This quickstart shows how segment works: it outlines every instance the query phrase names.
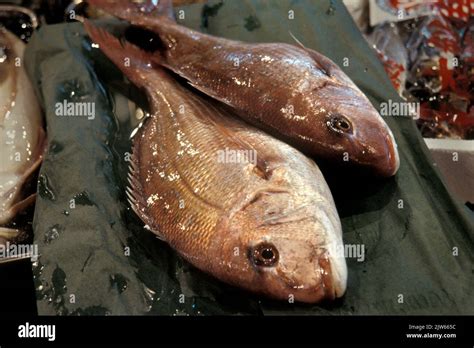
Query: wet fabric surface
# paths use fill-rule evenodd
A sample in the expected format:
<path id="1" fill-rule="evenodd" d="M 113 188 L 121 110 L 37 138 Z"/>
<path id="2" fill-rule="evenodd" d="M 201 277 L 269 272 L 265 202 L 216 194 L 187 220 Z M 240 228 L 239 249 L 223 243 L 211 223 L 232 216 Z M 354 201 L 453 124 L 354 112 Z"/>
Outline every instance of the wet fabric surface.
<path id="1" fill-rule="evenodd" d="M 39 314 L 83 315 L 158 314 L 189 315 L 204 314 L 469 314 L 474 313 L 473 292 L 473 227 L 471 213 L 450 196 L 432 163 L 427 150 L 412 120 L 400 117 L 387 120 L 399 144 L 401 167 L 395 178 L 379 181 L 344 175 L 330 169 L 323 171 L 332 189 L 343 225 L 345 244 L 365 246 L 364 259 L 348 258 L 349 278 L 346 296 L 333 303 L 319 306 L 283 303 L 261 298 L 224 284 L 200 272 L 181 259 L 174 251 L 148 231 L 128 207 L 125 192 L 131 131 L 137 124 L 129 98 L 137 102 L 144 97 L 127 83 L 115 67 L 96 49 L 92 49 L 80 23 L 43 26 L 28 45 L 26 63 L 45 111 L 49 138 L 49 150 L 40 172 L 39 191 L 34 220 L 35 242 L 39 244 L 40 261 L 33 266 Z M 190 27 L 228 38 L 258 42 L 294 42 L 289 31 L 306 46 L 317 50 L 334 60 L 369 97 L 377 108 L 382 101 L 399 99 L 376 56 L 364 40 L 341 3 L 334 1 L 228 1 L 217 7 L 197 5 L 183 8 L 185 19 L 179 21 Z M 57 104 L 65 101 L 94 103 L 96 117 L 57 116 Z M 344 58 L 349 58 L 349 66 L 343 67 Z M 287 19 L 292 10 L 295 19 Z"/>

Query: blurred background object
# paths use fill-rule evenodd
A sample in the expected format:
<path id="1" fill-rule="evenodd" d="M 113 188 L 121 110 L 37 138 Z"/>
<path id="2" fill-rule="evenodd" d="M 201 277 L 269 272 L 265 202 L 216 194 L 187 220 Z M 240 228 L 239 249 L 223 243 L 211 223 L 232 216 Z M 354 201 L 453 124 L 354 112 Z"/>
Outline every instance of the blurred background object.
<path id="1" fill-rule="evenodd" d="M 474 0 L 438 0 L 434 1 L 384 0 L 369 0 L 369 7 L 363 7 L 364 14 L 360 13 L 359 1 L 345 0 L 346 6 L 369 43 L 373 46 L 396 90 L 408 102 L 416 102 L 419 108 L 419 117 L 416 122 L 421 133 L 448 185 L 458 198 L 465 202 L 474 202 L 474 182 L 473 178 L 474 154 Z"/>

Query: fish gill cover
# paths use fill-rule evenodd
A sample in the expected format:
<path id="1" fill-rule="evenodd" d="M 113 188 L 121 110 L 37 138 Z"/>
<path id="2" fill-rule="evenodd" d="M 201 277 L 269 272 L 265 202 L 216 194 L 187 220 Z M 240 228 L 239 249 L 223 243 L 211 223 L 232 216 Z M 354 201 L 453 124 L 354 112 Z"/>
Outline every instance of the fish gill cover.
<path id="1" fill-rule="evenodd" d="M 431 163 L 428 152 L 411 118 L 386 118 L 399 144 L 401 164 L 398 174 L 393 178 L 378 182 L 345 176 L 334 172 L 324 172 L 334 195 L 343 227 L 345 245 L 364 248 L 364 253 L 347 259 L 349 274 L 347 294 L 341 299 L 326 305 L 306 305 L 268 300 L 224 284 L 195 269 L 146 229 L 129 208 L 125 194 L 130 148 L 130 133 L 138 123 L 126 95 L 136 102 L 137 91 L 123 80 L 117 69 L 92 46 L 80 23 L 45 26 L 36 33 L 29 44 L 26 63 L 46 113 L 49 149 L 41 169 L 39 191 L 34 220 L 35 243 L 39 244 L 40 258 L 33 266 L 39 315 L 167 314 L 172 315 L 242 314 L 466 314 L 474 312 L 470 291 L 473 287 L 473 224 L 468 212 L 452 199 Z M 341 66 L 344 58 L 350 58 L 350 65 L 342 68 L 369 97 L 377 108 L 382 101 L 399 99 L 381 65 L 352 22 L 342 3 L 334 1 L 285 1 L 273 2 L 248 0 L 236 2 L 227 1 L 207 18 L 207 31 L 214 35 L 246 41 L 294 43 L 289 32 L 309 47 L 325 54 Z M 63 101 L 78 101 L 93 106 L 84 117 L 71 117 L 57 111 L 68 106 Z M 179 22 L 197 30 L 201 26 L 202 5 L 185 7 L 185 19 Z M 109 30 L 121 30 L 118 21 L 108 23 Z M 248 30 L 248 18 L 253 18 L 258 27 Z M 293 11 L 294 19 L 289 19 L 289 11 Z"/>

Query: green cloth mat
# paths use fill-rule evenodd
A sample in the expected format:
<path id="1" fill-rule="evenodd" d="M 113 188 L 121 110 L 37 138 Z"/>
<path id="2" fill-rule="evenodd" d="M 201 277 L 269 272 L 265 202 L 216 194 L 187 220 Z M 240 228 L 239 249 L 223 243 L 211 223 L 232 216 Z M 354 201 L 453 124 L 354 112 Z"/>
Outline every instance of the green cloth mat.
<path id="1" fill-rule="evenodd" d="M 49 149 L 40 173 L 39 194 L 34 217 L 35 239 L 42 256 L 34 269 L 39 314 L 81 315 L 162 314 L 184 315 L 215 314 L 333 315 L 348 314 L 474 314 L 473 288 L 473 225 L 471 213 L 452 198 L 432 163 L 429 153 L 412 120 L 402 117 L 386 119 L 399 145 L 401 164 L 397 177 L 379 181 L 323 170 L 333 191 L 342 222 L 345 243 L 365 245 L 365 260 L 359 263 L 354 257 L 347 260 L 349 270 L 348 287 L 345 297 L 329 304 L 319 305 L 293 304 L 266 299 L 224 284 L 197 270 L 179 257 L 174 251 L 143 228 L 141 223 L 128 207 L 125 195 L 130 133 L 136 123 L 128 96 L 138 95 L 133 86 L 126 84 L 117 69 L 96 49 L 92 50 L 80 23 L 44 26 L 34 35 L 27 49 L 26 64 L 34 82 L 46 114 Z M 400 100 L 377 58 L 359 32 L 342 3 L 335 1 L 246 0 L 242 1 L 227 1 L 221 6 L 208 5 L 203 12 L 201 4 L 183 8 L 185 19 L 179 21 L 187 26 L 227 38 L 258 42 L 294 42 L 289 32 L 307 46 L 328 56 L 341 66 L 344 58 L 349 58 L 349 66 L 342 68 L 369 97 L 376 107 L 388 99 Z M 95 103 L 96 118 L 92 120 L 82 117 L 59 117 L 55 115 L 55 103 L 65 100 Z M 294 20 L 288 19 L 289 10 L 294 11 Z M 457 256 L 453 255 L 453 248 L 458 248 Z"/>

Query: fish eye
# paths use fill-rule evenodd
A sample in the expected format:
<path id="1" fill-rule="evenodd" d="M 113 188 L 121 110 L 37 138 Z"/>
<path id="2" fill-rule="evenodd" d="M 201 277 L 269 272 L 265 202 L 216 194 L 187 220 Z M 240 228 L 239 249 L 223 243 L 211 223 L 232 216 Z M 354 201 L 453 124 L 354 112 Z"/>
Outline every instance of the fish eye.
<path id="1" fill-rule="evenodd" d="M 330 116 L 327 122 L 327 126 L 332 130 L 339 133 L 351 133 L 352 131 L 352 125 L 350 121 L 345 117 L 339 114 L 335 114 Z"/>
<path id="2" fill-rule="evenodd" d="M 269 243 L 263 242 L 265 243 L 261 243 L 252 249 L 251 254 L 251 258 L 254 264 L 258 266 L 270 267 L 275 265 L 278 261 L 279 255 L 278 251 L 274 245 Z"/>

